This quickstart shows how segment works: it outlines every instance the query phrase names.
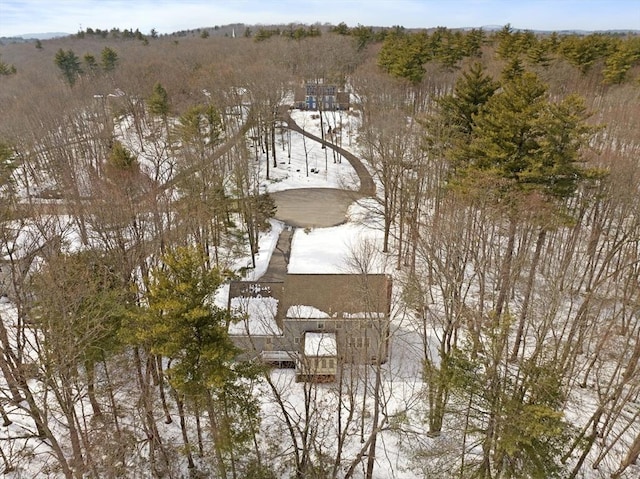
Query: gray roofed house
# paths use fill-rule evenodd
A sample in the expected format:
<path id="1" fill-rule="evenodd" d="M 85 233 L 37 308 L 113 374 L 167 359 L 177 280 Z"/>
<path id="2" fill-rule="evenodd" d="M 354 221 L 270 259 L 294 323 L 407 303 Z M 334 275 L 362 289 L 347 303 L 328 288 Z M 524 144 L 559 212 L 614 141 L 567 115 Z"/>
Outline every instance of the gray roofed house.
<path id="1" fill-rule="evenodd" d="M 230 333 L 236 345 L 243 349 L 248 357 L 261 357 L 269 362 L 280 364 L 283 358 L 289 357 L 292 361 L 284 361 L 289 365 L 297 362 L 302 375 L 306 377 L 311 369 L 300 367 L 308 359 L 307 346 L 317 333 L 334 341 L 336 362 L 365 363 L 386 362 L 388 353 L 389 320 L 392 288 L 390 276 L 382 274 L 287 274 L 282 282 L 265 283 L 255 282 L 233 282 L 230 288 L 229 308 L 246 315 L 246 319 L 230 327 Z M 264 305 L 256 307 L 256 301 L 262 301 Z M 271 362 L 268 358 L 280 358 Z"/>

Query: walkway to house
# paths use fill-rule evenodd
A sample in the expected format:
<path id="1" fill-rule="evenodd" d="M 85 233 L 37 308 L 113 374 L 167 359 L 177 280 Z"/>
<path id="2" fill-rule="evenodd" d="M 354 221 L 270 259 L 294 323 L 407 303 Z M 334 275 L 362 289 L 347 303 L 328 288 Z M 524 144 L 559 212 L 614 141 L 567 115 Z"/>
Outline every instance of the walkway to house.
<path id="1" fill-rule="evenodd" d="M 270 194 L 277 206 L 276 218 L 288 225 L 281 233 L 265 274 L 261 277 L 261 281 L 283 281 L 286 274 L 290 255 L 293 232 L 296 227 L 308 228 L 336 226 L 346 222 L 346 214 L 350 205 L 361 198 L 375 195 L 375 184 L 370 173 L 361 161 L 351 153 L 302 129 L 291 117 L 287 109 L 283 109 L 281 113 L 281 119 L 286 123 L 288 128 L 297 132 L 336 151 L 351 164 L 359 178 L 360 188 L 356 191 L 328 188 L 315 188 L 293 189 L 277 192 Z"/>
<path id="2" fill-rule="evenodd" d="M 283 281 L 287 272 L 287 268 L 290 256 L 291 246 L 294 228 L 290 227 L 286 227 L 280 234 L 275 248 L 272 254 L 267 270 L 259 280 L 263 282 L 274 282 Z"/>

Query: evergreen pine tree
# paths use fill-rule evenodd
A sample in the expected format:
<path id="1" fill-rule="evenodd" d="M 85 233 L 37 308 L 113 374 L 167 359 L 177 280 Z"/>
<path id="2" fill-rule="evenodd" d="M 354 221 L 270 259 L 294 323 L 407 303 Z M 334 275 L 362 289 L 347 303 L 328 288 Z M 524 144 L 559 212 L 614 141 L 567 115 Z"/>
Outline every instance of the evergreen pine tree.
<path id="1" fill-rule="evenodd" d="M 123 171 L 130 171 L 138 169 L 138 162 L 136 157 L 126 149 L 122 143 L 117 140 L 113 142 L 111 152 L 108 158 L 107 165 L 109 169 Z"/>
<path id="2" fill-rule="evenodd" d="M 231 318 L 227 311 L 211 304 L 211 296 L 225 279 L 225 275 L 217 269 L 208 269 L 206 260 L 198 248 L 177 248 L 163 256 L 163 265 L 152 271 L 152 278 L 146 297 L 149 306 L 142 314 L 138 337 L 151 347 L 152 352 L 173 360 L 170 372 L 172 385 L 178 390 L 186 394 L 201 394 L 213 387 L 221 387 L 232 373 L 231 362 L 237 352 L 226 331 Z"/>
<path id="3" fill-rule="evenodd" d="M 453 94 L 444 97 L 439 101 L 440 112 L 445 122 L 464 135 L 470 135 L 474 127 L 474 118 L 479 112 L 483 105 L 485 104 L 498 88 L 498 83 L 488 76 L 480 63 L 474 63 L 468 71 L 463 72 L 462 76 L 456 83 Z"/>
<path id="4" fill-rule="evenodd" d="M 105 47 L 101 53 L 101 63 L 102 67 L 105 72 L 110 72 L 114 70 L 118 62 L 118 55 L 113 49 L 109 47 Z"/>
<path id="5" fill-rule="evenodd" d="M 153 354 L 171 359 L 171 366 L 166 372 L 172 387 L 188 401 L 205 405 L 208 415 L 219 477 L 225 477 L 228 466 L 237 467 L 238 458 L 246 458 L 250 453 L 247 447 L 258 428 L 259 418 L 259 409 L 246 379 L 256 379 L 258 371 L 252 364 L 233 361 L 238 351 L 228 335 L 228 327 L 233 318 L 229 311 L 212 304 L 212 296 L 228 275 L 216 268 L 209 269 L 207 258 L 198 247 L 175 248 L 163 256 L 162 265 L 151 271 L 151 280 L 145 296 L 147 307 L 142 309 L 137 317 L 137 341 L 149 347 Z"/>
<path id="6" fill-rule="evenodd" d="M 615 50 L 605 59 L 605 66 L 603 70 L 604 82 L 610 84 L 618 84 L 624 82 L 629 70 L 640 61 L 640 38 L 633 37 L 619 43 Z"/>
<path id="7" fill-rule="evenodd" d="M 78 77 L 82 72 L 80 60 L 75 53 L 71 50 L 64 51 L 63 49 L 59 49 L 55 56 L 54 62 L 61 71 L 65 80 L 70 86 L 74 86 Z"/>
<path id="8" fill-rule="evenodd" d="M 502 91 L 489 99 L 482 110 L 476 115 L 472 138 L 468 145 L 462 145 L 455 153 L 459 179 L 473 182 L 480 172 L 494 176 L 501 193 L 536 191 L 548 197 L 561 197 L 572 194 L 580 180 L 592 174 L 579 163 L 579 151 L 586 144 L 593 129 L 586 125 L 587 114 L 584 104 L 578 97 L 572 96 L 558 103 L 548 102 L 545 85 L 532 73 L 526 72 L 504 82 Z"/>
<path id="9" fill-rule="evenodd" d="M 164 87 L 158 82 L 154 86 L 151 94 L 147 101 L 149 111 L 153 114 L 166 118 L 169 112 L 169 101 L 168 94 Z"/>
<path id="10" fill-rule="evenodd" d="M 83 59 L 86 66 L 86 70 L 91 73 L 95 73 L 97 72 L 99 67 L 96 60 L 94 55 L 88 53 L 84 55 Z"/>
<path id="11" fill-rule="evenodd" d="M 17 71 L 16 67 L 13 65 L 8 64 L 2 61 L 0 56 L 0 75 L 7 75 L 5 76 L 11 75 L 16 73 Z"/>

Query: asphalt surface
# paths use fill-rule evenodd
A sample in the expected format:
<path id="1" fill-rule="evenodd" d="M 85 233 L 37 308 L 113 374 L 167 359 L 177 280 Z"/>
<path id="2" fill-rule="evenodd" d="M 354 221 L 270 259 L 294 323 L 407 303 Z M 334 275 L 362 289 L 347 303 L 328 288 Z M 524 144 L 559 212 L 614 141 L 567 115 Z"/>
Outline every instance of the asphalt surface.
<path id="1" fill-rule="evenodd" d="M 260 280 L 264 282 L 270 282 L 283 281 L 287 272 L 291 248 L 293 233 L 293 228 L 287 226 L 280 234 L 275 248 L 272 254 L 267 271 L 261 276 Z"/>
<path id="2" fill-rule="evenodd" d="M 295 227 L 310 228 L 335 226 L 346 222 L 346 214 L 349 207 L 352 203 L 362 197 L 358 192 L 346 190 L 323 188 L 304 188 L 287 190 L 270 194 L 277 206 L 276 218 L 288 225 Z"/>
<path id="3" fill-rule="evenodd" d="M 330 188 L 309 188 L 288 190 L 271 194 L 277 205 L 276 219 L 294 227 L 327 227 L 339 225 L 346 221 L 346 212 L 351 204 L 361 198 L 375 195 L 375 185 L 371 175 L 360 159 L 348 151 L 332 143 L 314 135 L 299 127 L 291 117 L 288 110 L 284 109 L 280 111 L 281 118 L 289 129 L 296 131 L 313 140 L 335 150 L 350 163 L 359 178 L 360 186 L 357 191 L 353 191 Z"/>
<path id="4" fill-rule="evenodd" d="M 359 191 L 362 196 L 366 197 L 375 195 L 376 188 L 371 175 L 363 163 L 352 153 L 328 141 L 314 135 L 301 128 L 291 117 L 287 109 L 281 109 L 280 114 L 281 120 L 284 121 L 289 129 L 296 131 L 316 142 L 320 143 L 327 147 L 336 151 L 351 164 L 360 180 L 360 186 Z"/>

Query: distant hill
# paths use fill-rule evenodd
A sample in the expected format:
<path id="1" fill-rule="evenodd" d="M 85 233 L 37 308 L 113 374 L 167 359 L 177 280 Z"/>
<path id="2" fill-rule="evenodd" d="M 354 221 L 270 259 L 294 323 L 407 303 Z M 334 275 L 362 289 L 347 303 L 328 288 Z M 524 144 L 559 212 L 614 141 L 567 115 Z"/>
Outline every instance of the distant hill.
<path id="1" fill-rule="evenodd" d="M 22 41 L 26 41 L 38 39 L 43 40 L 55 38 L 60 37 L 64 37 L 72 34 L 61 32 L 47 32 L 45 33 L 29 33 L 7 37 L 0 37 L 0 41 L 5 42 L 9 41 L 13 42 L 18 43 Z"/>
<path id="2" fill-rule="evenodd" d="M 640 30 L 634 29 L 600 30 L 579 30 L 575 29 L 561 30 L 539 30 L 535 29 L 531 30 L 529 29 L 517 28 L 512 26 L 513 31 L 525 31 L 529 30 L 537 34 L 550 34 L 554 32 L 563 35 L 569 35 L 573 34 L 578 35 L 588 35 L 594 33 L 610 34 L 614 35 L 635 34 L 640 34 Z M 485 31 L 498 31 L 503 29 L 505 25 L 486 25 L 481 27 Z M 471 31 L 472 27 L 462 29 Z"/>

